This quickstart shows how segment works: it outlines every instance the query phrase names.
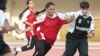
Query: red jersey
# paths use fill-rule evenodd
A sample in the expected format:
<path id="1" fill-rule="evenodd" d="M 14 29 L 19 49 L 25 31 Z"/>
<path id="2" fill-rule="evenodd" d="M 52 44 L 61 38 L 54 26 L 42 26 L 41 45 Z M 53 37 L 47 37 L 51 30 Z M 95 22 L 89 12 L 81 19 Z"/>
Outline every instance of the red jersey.
<path id="1" fill-rule="evenodd" d="M 58 16 L 54 18 L 50 18 L 46 16 L 44 21 L 41 23 L 40 27 L 40 31 L 38 32 L 43 33 L 44 36 L 47 43 L 51 45 L 53 45 L 53 44 L 57 38 L 57 35 L 59 31 L 63 24 L 67 23 L 67 20 L 61 20 Z M 38 39 L 43 39 L 42 38 L 41 33 L 40 36 L 38 33 Z M 40 37 L 41 37 L 41 38 L 40 38 Z"/>
<path id="2" fill-rule="evenodd" d="M 22 18 L 22 21 L 25 22 L 26 21 L 32 24 L 35 20 L 36 21 L 35 13 L 29 10 L 27 10 L 24 14 Z M 24 34 L 26 34 L 26 37 L 30 37 L 30 36 L 34 35 L 34 31 L 28 31 Z M 30 26 L 25 24 L 25 28 L 30 27 Z"/>

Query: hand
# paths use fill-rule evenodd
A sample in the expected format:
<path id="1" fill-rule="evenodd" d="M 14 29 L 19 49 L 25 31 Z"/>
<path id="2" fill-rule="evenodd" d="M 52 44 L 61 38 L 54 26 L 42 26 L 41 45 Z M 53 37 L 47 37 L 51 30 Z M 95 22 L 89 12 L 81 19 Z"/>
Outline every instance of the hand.
<path id="1" fill-rule="evenodd" d="M 7 31 L 4 27 L 0 30 L 0 32 L 4 33 L 8 33 L 8 29 Z"/>
<path id="2" fill-rule="evenodd" d="M 33 28 L 33 24 L 29 27 Z"/>
<path id="3" fill-rule="evenodd" d="M 23 30 L 19 29 L 15 29 L 15 31 L 18 35 L 19 34 L 23 33 Z"/>
<path id="4" fill-rule="evenodd" d="M 33 29 L 33 27 L 29 27 L 25 30 L 28 31 L 34 30 Z"/>
<path id="5" fill-rule="evenodd" d="M 74 14 L 73 16 L 70 17 L 70 19 L 68 19 L 67 23 L 68 23 L 72 22 L 75 18 Z"/>
<path id="6" fill-rule="evenodd" d="M 75 15 L 73 15 L 72 17 L 71 15 L 71 20 L 74 20 L 75 19 Z"/>
<path id="7" fill-rule="evenodd" d="M 14 23 L 14 29 L 19 29 L 19 28 L 18 24 Z"/>
<path id="8" fill-rule="evenodd" d="M 93 38 L 95 36 L 91 33 L 90 33 L 86 36 L 89 38 Z"/>

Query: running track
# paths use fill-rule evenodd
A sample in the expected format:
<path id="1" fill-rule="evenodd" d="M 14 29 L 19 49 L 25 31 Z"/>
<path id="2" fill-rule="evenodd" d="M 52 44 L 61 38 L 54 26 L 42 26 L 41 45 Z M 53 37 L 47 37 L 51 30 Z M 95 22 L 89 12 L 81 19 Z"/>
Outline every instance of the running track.
<path id="1" fill-rule="evenodd" d="M 52 49 L 48 52 L 46 56 L 61 56 L 63 54 L 64 50 L 64 45 L 58 44 L 60 45 L 54 45 Z M 100 46 L 96 45 L 93 45 L 89 46 L 89 56 L 100 56 Z M 20 53 L 16 56 L 32 56 L 33 52 L 34 54 L 34 49 L 31 50 L 23 52 L 18 52 Z M 11 44 L 10 47 L 11 45 L 11 49 L 12 49 L 17 46 L 17 47 L 24 46 L 21 44 Z M 78 51 L 77 51 L 75 55 L 75 56 L 79 56 Z"/>

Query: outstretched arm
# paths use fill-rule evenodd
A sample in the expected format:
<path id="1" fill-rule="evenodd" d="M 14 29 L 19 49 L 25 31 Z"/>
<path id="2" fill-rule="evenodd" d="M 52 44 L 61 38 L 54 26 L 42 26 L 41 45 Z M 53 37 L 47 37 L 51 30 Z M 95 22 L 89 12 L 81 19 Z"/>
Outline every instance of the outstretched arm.
<path id="1" fill-rule="evenodd" d="M 76 12 L 69 12 L 67 13 L 63 13 L 65 14 L 65 18 L 67 21 L 67 23 L 69 23 L 73 21 L 74 19 L 75 21 L 75 17 L 74 13 Z"/>
<path id="2" fill-rule="evenodd" d="M 72 14 L 74 13 L 69 12 L 71 13 L 56 13 L 60 18 L 62 20 L 66 21 L 68 23 L 72 22 L 75 18 L 76 17 Z"/>
<path id="3" fill-rule="evenodd" d="M 12 30 L 16 29 L 17 26 L 13 25 L 15 26 L 10 26 L 7 19 L 6 21 L 5 19 L 4 24 L 4 25 L 1 31 L 2 33 L 6 33 L 10 31 L 14 31 Z"/>
<path id="4" fill-rule="evenodd" d="M 17 29 L 15 30 L 17 34 L 21 34 L 27 31 L 30 31 L 34 29 L 31 27 L 29 27 L 23 30 L 21 29 Z"/>

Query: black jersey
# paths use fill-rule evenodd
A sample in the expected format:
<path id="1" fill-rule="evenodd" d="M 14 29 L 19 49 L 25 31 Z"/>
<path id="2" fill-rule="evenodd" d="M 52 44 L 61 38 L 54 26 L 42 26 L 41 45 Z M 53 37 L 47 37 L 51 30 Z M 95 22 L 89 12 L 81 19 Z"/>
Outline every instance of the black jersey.
<path id="1" fill-rule="evenodd" d="M 92 17 L 89 17 L 91 16 L 84 18 L 86 17 L 80 15 L 76 18 L 75 27 L 75 28 L 73 32 L 75 34 L 83 36 L 81 35 L 87 35 L 89 33 L 87 33 L 89 30 L 91 25 Z"/>
<path id="2" fill-rule="evenodd" d="M 89 11 L 86 17 L 84 16 L 83 15 L 81 11 L 76 11 L 78 12 L 74 12 L 64 13 L 67 15 L 73 16 L 74 14 L 75 18 L 72 22 L 68 24 L 68 32 L 72 33 L 76 35 L 83 36 L 85 36 L 93 30 L 94 30 L 94 19 Z"/>

